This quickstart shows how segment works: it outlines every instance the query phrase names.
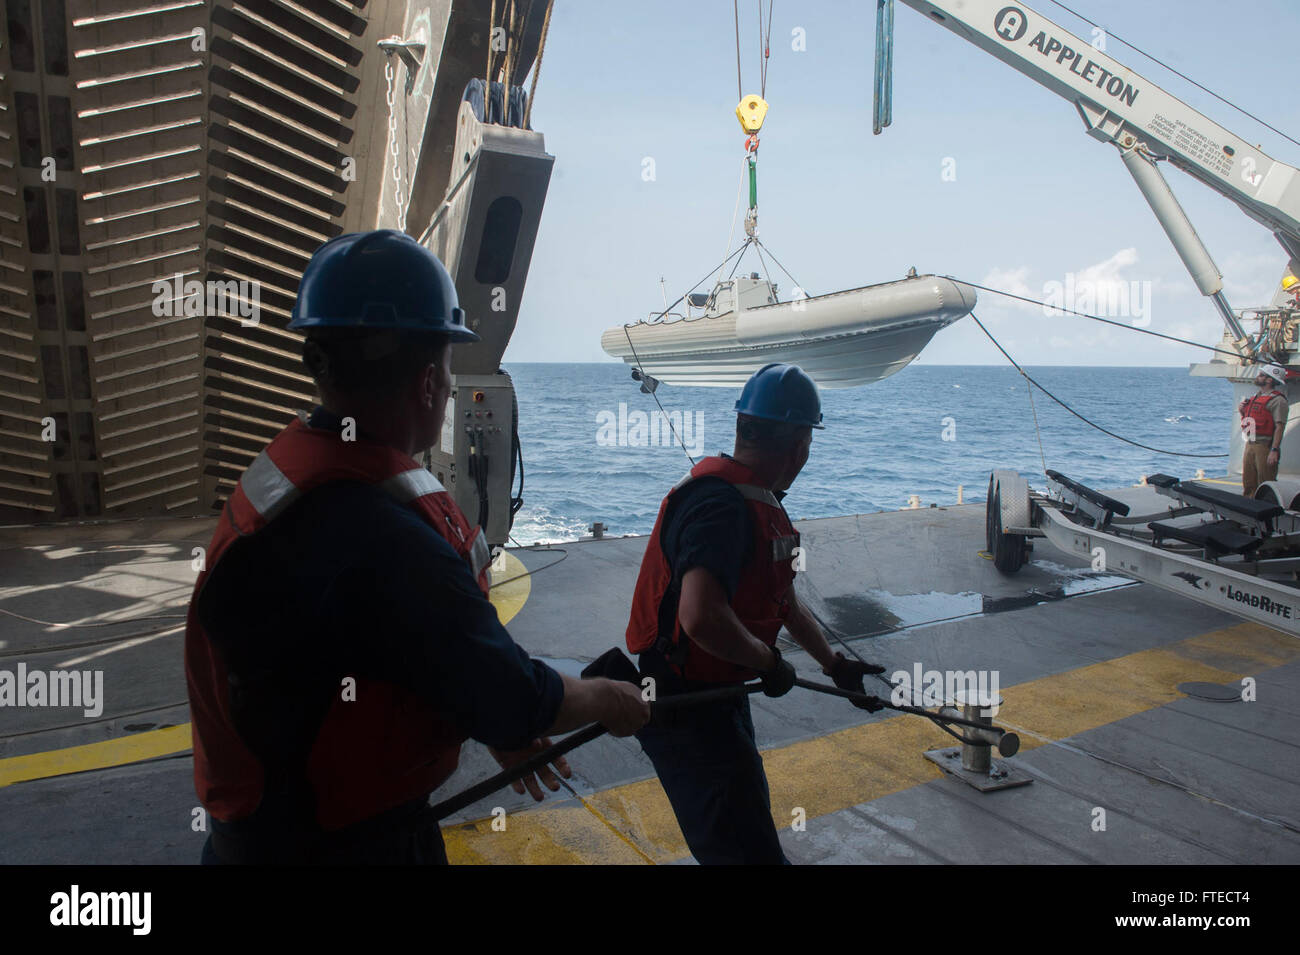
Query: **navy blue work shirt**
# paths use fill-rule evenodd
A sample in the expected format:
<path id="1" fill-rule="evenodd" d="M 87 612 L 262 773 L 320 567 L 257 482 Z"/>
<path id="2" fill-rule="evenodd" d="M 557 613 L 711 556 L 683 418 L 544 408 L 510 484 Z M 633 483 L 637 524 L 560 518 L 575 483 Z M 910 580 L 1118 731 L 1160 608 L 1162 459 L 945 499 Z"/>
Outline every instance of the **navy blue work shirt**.
<path id="1" fill-rule="evenodd" d="M 323 715 L 319 702 L 335 693 L 340 672 L 400 685 L 422 696 L 473 739 L 506 750 L 523 748 L 555 722 L 564 693 L 559 673 L 531 657 L 511 639 L 462 557 L 415 512 L 372 485 L 336 481 L 309 491 L 257 534 L 235 543 L 210 574 L 197 605 L 198 616 L 210 638 L 220 645 L 238 695 L 235 716 L 239 728 L 254 727 L 262 759 L 291 759 L 309 745 Z M 340 429 L 339 417 L 318 407 L 307 422 L 313 427 Z"/>

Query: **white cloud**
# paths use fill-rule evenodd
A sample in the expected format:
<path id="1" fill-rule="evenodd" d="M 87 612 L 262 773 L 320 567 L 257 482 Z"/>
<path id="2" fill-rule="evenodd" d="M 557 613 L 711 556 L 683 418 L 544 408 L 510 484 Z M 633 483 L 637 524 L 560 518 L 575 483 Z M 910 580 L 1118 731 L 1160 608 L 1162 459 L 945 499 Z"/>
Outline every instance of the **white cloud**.
<path id="1" fill-rule="evenodd" d="M 1079 281 L 1094 282 L 1115 282 L 1128 281 L 1120 273 L 1131 265 L 1138 265 L 1138 249 L 1130 247 L 1121 249 L 1108 259 L 1080 270 L 1078 274 Z"/>
<path id="2" fill-rule="evenodd" d="M 1037 300 L 1038 296 L 1037 291 L 1028 284 L 1030 270 L 1027 265 L 1012 269 L 994 269 L 988 272 L 981 281 L 981 285 L 1024 297 Z M 1005 306 L 1031 311 L 1039 311 L 1039 306 L 1002 296 L 992 296 L 997 306 Z"/>
<path id="3" fill-rule="evenodd" d="M 1126 246 L 1103 259 L 1039 282 L 1039 274 L 1030 265 L 991 269 L 981 282 L 989 287 L 1109 319 L 1211 345 L 1218 341 L 1221 329 L 1214 312 L 1186 279 L 1166 280 L 1152 271 L 1144 275 L 1138 249 Z M 1205 358 L 1204 354 L 1081 317 L 985 292 L 977 313 L 1016 359 L 1024 364 L 1172 364 Z"/>
<path id="4" fill-rule="evenodd" d="M 1225 257 L 1222 264 L 1224 279 L 1224 293 L 1234 308 L 1255 308 L 1268 305 L 1280 287 L 1280 282 L 1287 266 L 1287 258 L 1280 248 L 1277 253 L 1247 253 L 1235 251 Z"/>

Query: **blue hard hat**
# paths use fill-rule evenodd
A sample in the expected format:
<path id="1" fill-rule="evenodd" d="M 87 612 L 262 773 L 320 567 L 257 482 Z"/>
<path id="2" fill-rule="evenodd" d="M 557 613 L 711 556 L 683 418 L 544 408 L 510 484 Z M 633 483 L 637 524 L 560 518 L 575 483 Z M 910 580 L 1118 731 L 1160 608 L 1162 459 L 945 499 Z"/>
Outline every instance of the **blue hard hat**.
<path id="1" fill-rule="evenodd" d="M 810 377 L 796 365 L 772 363 L 762 368 L 747 381 L 735 406 L 736 413 L 752 417 L 823 429 L 820 399 L 817 387 Z"/>
<path id="2" fill-rule="evenodd" d="M 465 326 L 465 320 L 451 276 L 435 255 L 406 233 L 392 229 L 340 235 L 320 246 L 310 260 L 301 279 L 289 329 L 335 328 L 392 329 L 437 333 L 455 342 L 477 342 L 480 337 Z"/>

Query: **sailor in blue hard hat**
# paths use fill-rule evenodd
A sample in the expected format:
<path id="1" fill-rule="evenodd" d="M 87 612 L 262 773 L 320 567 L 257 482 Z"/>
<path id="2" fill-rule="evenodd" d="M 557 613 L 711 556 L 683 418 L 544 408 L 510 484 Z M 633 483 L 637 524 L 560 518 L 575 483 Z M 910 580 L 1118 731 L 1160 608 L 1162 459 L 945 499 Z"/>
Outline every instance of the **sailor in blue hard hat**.
<path id="1" fill-rule="evenodd" d="M 603 679 L 577 680 L 529 657 L 504 630 L 489 599 L 488 554 L 482 528 L 472 525 L 435 477 L 414 459 L 438 439 L 451 384 L 452 343 L 473 343 L 451 279 L 436 257 L 405 233 L 385 230 L 337 237 L 319 248 L 304 272 L 289 328 L 305 330 L 304 361 L 321 394 L 321 406 L 291 423 L 253 460 L 230 492 L 195 589 L 186 626 L 186 672 L 192 714 L 195 786 L 212 822 L 203 862 L 264 864 L 446 862 L 442 839 L 427 799 L 455 770 L 462 742 L 471 737 L 490 746 L 503 766 L 518 763 L 549 743 L 546 736 L 598 721 L 615 735 L 629 735 L 646 722 L 650 708 L 635 685 Z M 541 800 L 541 784 L 558 791 L 556 774 L 545 768 L 515 786 Z M 554 771 L 568 776 L 567 764 L 557 759 Z"/>
<path id="2" fill-rule="evenodd" d="M 863 675 L 884 671 L 833 652 L 818 621 L 799 603 L 792 583 L 802 555 L 799 536 L 781 502 L 808 459 L 813 431 L 823 429 L 820 399 L 816 385 L 797 365 L 769 364 L 749 378 L 738 401 L 734 453 L 702 459 L 664 499 L 641 566 L 626 635 L 629 650 L 638 653 L 642 675 L 654 679 L 657 693 L 668 695 L 761 678 L 767 696 L 781 696 L 793 687 L 797 671 L 776 646 L 781 628 L 843 688 L 863 692 Z M 665 721 L 657 720 L 636 735 L 656 769 L 691 852 L 700 863 L 786 863 L 772 818 L 767 781 L 757 746 L 747 695 L 722 702 L 678 711 Z"/>
<path id="3" fill-rule="evenodd" d="M 409 410 L 418 412 L 419 406 L 440 412 L 450 395 L 450 344 L 478 342 L 479 338 L 466 324 L 451 277 L 433 254 L 405 233 L 382 230 L 369 233 L 342 235 L 323 244 L 313 256 L 302 277 L 288 328 L 305 331 L 304 362 L 317 383 L 328 408 L 333 392 L 347 391 L 350 410 L 369 411 L 359 405 L 385 406 L 407 369 L 429 367 L 428 394 L 407 394 Z M 368 415 L 378 427 L 391 427 L 391 414 L 386 410 Z M 431 446 L 438 434 L 410 435 L 419 450 Z M 432 425 L 431 415 L 411 414 L 407 423 Z"/>

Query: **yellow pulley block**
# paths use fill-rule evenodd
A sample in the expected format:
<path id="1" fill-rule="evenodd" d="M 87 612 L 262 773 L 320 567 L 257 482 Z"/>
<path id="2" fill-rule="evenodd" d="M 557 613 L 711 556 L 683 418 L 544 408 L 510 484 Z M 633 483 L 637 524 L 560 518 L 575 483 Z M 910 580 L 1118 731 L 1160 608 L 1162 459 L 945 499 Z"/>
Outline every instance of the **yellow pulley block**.
<path id="1" fill-rule="evenodd" d="M 747 95 L 741 100 L 736 109 L 736 115 L 746 133 L 752 134 L 757 132 L 761 129 L 768 107 L 767 102 L 761 97 L 757 95 Z"/>

